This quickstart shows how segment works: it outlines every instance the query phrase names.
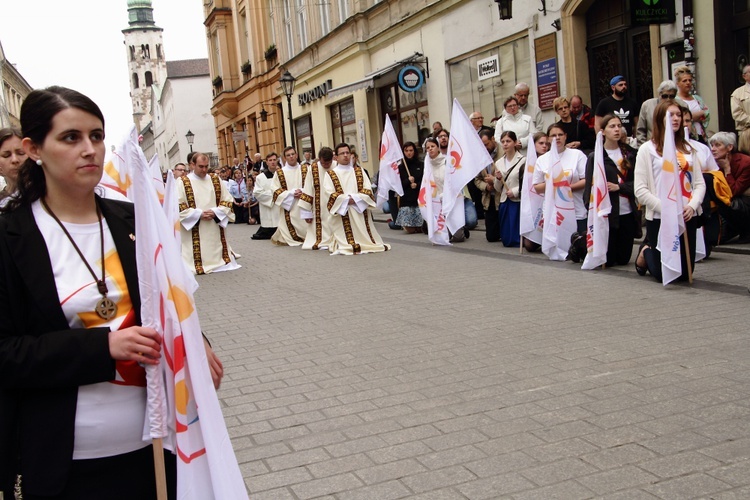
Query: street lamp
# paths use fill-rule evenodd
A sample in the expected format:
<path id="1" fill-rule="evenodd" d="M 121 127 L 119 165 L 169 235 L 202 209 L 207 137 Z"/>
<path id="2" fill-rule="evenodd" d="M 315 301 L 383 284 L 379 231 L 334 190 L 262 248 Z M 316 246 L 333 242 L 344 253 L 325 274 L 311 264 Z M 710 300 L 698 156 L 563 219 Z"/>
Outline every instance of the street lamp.
<path id="1" fill-rule="evenodd" d="M 190 148 L 190 151 L 192 154 L 193 150 L 193 145 L 195 134 L 194 134 L 189 129 L 185 136 Z"/>
<path id="2" fill-rule="evenodd" d="M 279 79 L 284 94 L 286 95 L 288 103 L 288 112 L 290 128 L 291 145 L 294 147 L 295 143 L 293 123 L 291 103 L 291 99 L 293 94 L 296 78 L 291 75 L 287 69 Z"/>

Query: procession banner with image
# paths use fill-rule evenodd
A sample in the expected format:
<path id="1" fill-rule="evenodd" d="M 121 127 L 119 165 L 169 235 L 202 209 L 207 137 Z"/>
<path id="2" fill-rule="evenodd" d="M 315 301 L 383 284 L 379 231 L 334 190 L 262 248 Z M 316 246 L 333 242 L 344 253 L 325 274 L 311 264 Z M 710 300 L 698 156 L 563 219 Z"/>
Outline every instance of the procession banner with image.
<path id="1" fill-rule="evenodd" d="M 537 244 L 541 244 L 543 236 L 543 225 L 544 195 L 538 194 L 534 188 L 532 180 L 537 161 L 537 156 L 535 148 L 531 144 L 527 151 L 526 164 L 523 179 L 523 189 L 521 193 L 520 208 L 520 232 L 521 236 Z"/>
<path id="2" fill-rule="evenodd" d="M 587 225 L 588 231 L 586 239 L 587 245 L 587 254 L 582 265 L 582 269 L 593 269 L 606 263 L 609 234 L 609 215 L 611 214 L 612 206 L 609 194 L 604 164 L 603 134 L 600 130 L 597 135 L 594 156 L 594 167 L 588 213 Z"/>
<path id="3" fill-rule="evenodd" d="M 388 199 L 388 191 L 393 191 L 403 197 L 403 188 L 399 173 L 399 162 L 404 162 L 403 153 L 391 121 L 389 116 L 385 114 L 385 127 L 381 138 L 380 159 L 378 179 L 377 202 L 376 207 L 381 209 L 383 205 Z"/>

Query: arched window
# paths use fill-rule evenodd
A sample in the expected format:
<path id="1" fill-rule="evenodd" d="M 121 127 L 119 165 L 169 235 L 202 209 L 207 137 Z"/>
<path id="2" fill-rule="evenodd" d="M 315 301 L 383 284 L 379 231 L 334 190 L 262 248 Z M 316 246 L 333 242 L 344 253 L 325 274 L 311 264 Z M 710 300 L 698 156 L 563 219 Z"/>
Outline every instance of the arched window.
<path id="1" fill-rule="evenodd" d="M 153 82 L 153 79 L 152 74 L 150 71 L 146 71 L 145 74 L 145 82 L 147 87 L 148 87 L 152 86 Z"/>
<path id="2" fill-rule="evenodd" d="M 158 60 L 162 60 L 163 58 L 162 52 L 162 48 L 161 44 L 156 44 L 157 58 Z"/>
<path id="3" fill-rule="evenodd" d="M 129 45 L 130 55 L 130 60 L 133 61 L 135 60 L 135 46 L 131 45 L 130 47 Z"/>
<path id="4" fill-rule="evenodd" d="M 150 59 L 150 46 L 147 44 L 146 43 L 145 48 L 144 55 L 146 59 Z"/>
<path id="5" fill-rule="evenodd" d="M 138 89 L 139 87 L 139 81 L 138 74 L 133 72 L 132 77 L 133 88 Z"/>

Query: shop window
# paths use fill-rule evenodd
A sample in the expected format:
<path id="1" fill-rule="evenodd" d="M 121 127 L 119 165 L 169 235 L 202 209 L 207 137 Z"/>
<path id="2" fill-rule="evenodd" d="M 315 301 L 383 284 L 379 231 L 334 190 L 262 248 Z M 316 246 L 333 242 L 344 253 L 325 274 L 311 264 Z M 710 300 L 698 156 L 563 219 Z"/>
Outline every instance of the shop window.
<path id="1" fill-rule="evenodd" d="M 309 115 L 299 118 L 294 121 L 295 129 L 295 136 L 297 142 L 295 146 L 299 156 L 302 160 L 304 151 L 308 150 L 313 153 L 313 157 L 317 156 L 314 147 L 315 142 L 314 142 L 311 118 Z"/>
<path id="2" fill-rule="evenodd" d="M 427 88 L 425 83 L 417 92 L 406 92 L 400 89 L 398 85 L 394 84 L 380 89 L 381 107 L 389 116 L 399 139 L 402 144 L 408 141 L 414 142 L 420 149 L 424 140 L 432 134 L 427 98 Z"/>
<path id="3" fill-rule="evenodd" d="M 331 106 L 332 133 L 334 146 L 342 142 L 350 145 L 354 149 L 357 143 L 356 136 L 356 119 L 354 102 L 353 98 L 346 100 Z"/>
<path id="4" fill-rule="evenodd" d="M 515 85 L 520 82 L 532 83 L 532 64 L 528 37 L 525 36 L 451 64 L 450 65 L 451 91 L 452 97 L 456 98 L 467 113 L 478 111 L 484 113 L 486 126 L 493 117 L 499 117 L 502 113 L 504 100 L 513 94 Z M 497 55 L 499 62 L 499 75 L 479 80 L 477 62 Z M 537 97 L 532 90 L 531 99 L 534 103 L 538 103 Z M 447 121 L 448 117 L 432 117 L 439 121 Z"/>

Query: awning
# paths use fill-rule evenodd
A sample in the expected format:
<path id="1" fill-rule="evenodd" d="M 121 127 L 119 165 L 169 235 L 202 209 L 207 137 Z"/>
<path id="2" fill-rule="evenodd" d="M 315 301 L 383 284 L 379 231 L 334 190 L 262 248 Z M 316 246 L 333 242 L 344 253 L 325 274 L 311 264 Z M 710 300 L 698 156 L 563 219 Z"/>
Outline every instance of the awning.
<path id="1" fill-rule="evenodd" d="M 408 59 L 396 62 L 386 67 L 369 74 L 363 79 L 329 90 L 326 95 L 329 98 L 345 95 L 363 89 L 369 90 L 375 88 L 375 80 L 381 77 L 395 69 L 413 60 L 415 56 L 408 58 Z"/>

